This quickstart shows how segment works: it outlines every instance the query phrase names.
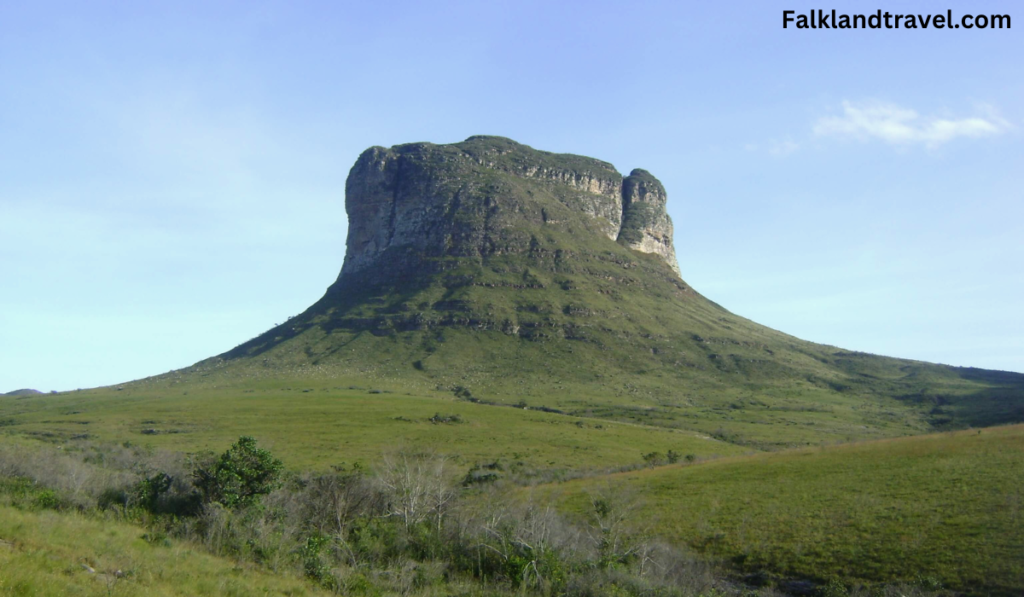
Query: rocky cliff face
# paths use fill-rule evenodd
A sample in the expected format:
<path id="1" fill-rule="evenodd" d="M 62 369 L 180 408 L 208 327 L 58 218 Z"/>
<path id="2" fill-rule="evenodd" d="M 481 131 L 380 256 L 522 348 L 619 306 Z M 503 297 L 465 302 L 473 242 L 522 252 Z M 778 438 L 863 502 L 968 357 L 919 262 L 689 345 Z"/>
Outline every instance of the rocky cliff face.
<path id="1" fill-rule="evenodd" d="M 442 268 L 445 258 L 477 258 L 529 252 L 545 229 L 556 229 L 573 234 L 600 235 L 640 252 L 657 254 L 678 275 L 678 267 L 672 243 L 673 226 L 666 210 L 667 195 L 661 183 L 646 171 L 636 169 L 625 179 L 611 164 L 590 158 L 538 151 L 504 138 L 478 136 L 450 146 L 421 143 L 366 149 L 351 170 L 346 185 L 346 206 L 349 222 L 346 256 L 338 282 L 357 276 L 361 283 L 374 283 L 426 267 Z"/>
<path id="2" fill-rule="evenodd" d="M 617 238 L 619 242 L 638 251 L 660 255 L 678 275 L 680 274 L 673 245 L 673 225 L 666 211 L 667 195 L 663 186 L 653 175 L 643 169 L 635 169 L 624 180 L 622 186 L 623 208 L 623 218 Z"/>

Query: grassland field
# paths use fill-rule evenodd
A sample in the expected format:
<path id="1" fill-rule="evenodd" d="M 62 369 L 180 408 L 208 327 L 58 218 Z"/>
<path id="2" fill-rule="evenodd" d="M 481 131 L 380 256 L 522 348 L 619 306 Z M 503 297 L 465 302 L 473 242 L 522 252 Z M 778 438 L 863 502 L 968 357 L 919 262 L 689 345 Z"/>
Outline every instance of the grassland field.
<path id="1" fill-rule="evenodd" d="M 372 464 L 386 452 L 402 449 L 435 450 L 454 457 L 465 466 L 497 460 L 540 470 L 595 471 L 641 463 L 643 453 L 673 451 L 705 458 L 749 453 L 751 449 L 721 441 L 698 432 L 591 418 L 575 417 L 518 407 L 478 404 L 443 395 L 421 396 L 317 386 L 279 382 L 278 387 L 196 388 L 172 393 L 166 389 L 134 388 L 75 392 L 22 399 L 14 397 L 0 398 L 0 431 L 7 439 L 55 441 L 82 439 L 133 443 L 182 452 L 221 451 L 241 435 L 255 435 L 293 470 L 326 469 L 333 465 Z M 458 415 L 458 422 L 430 422 L 438 413 L 444 418 Z"/>
<path id="2" fill-rule="evenodd" d="M 610 485 L 628 489 L 641 497 L 641 508 L 655 533 L 705 553 L 727 558 L 744 570 L 823 580 L 833 577 L 847 582 L 915 580 L 979 595 L 1024 595 L 1024 426 L 1017 425 L 727 458 L 689 466 L 668 466 L 571 481 L 539 489 L 567 510 L 582 514 L 590 508 L 591 495 Z"/>
<path id="3" fill-rule="evenodd" d="M 394 390 L 314 386 L 280 381 L 247 387 L 192 387 L 173 394 L 166 387 L 139 385 L 52 395 L 0 398 L 0 442 L 30 445 L 84 439 L 130 443 L 182 452 L 221 450 L 240 435 L 255 435 L 294 471 L 360 462 L 371 469 L 384 453 L 400 448 L 431 450 L 453 456 L 461 468 L 494 461 L 585 478 L 540 486 L 529 491 L 579 516 L 588 508 L 591 492 L 610 485 L 630 490 L 641 496 L 642 515 L 652 534 L 715 558 L 723 558 L 741 570 L 787 578 L 840 579 L 845 582 L 927 582 L 977 595 L 1024 595 L 1024 425 L 1007 426 L 762 453 L 693 431 L 470 402 L 445 395 L 413 395 Z M 16 514 L 8 508 L 3 513 L 5 541 L 16 539 L 26 546 L 24 516 L 42 516 L 34 524 L 63 525 L 55 514 Z M 612 468 L 638 465 L 646 452 L 694 454 L 696 462 L 607 474 Z M 15 557 L 46 567 L 37 557 L 20 553 Z M 430 422 L 437 413 L 459 422 Z M 67 525 L 92 524 L 74 517 Z M 8 526 L 20 516 L 21 527 Z M 40 535 L 39 546 L 51 540 Z"/>

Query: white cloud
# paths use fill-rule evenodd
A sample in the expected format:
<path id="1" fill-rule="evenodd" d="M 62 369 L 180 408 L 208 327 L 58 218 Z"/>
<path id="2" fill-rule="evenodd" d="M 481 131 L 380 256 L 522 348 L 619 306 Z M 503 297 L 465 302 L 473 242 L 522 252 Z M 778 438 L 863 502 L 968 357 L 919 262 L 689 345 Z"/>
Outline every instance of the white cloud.
<path id="1" fill-rule="evenodd" d="M 930 147 L 935 147 L 959 137 L 985 137 L 1001 134 L 1009 128 L 1009 124 L 998 116 L 991 108 L 984 110 L 985 116 L 977 116 L 959 119 L 921 117 L 916 111 L 893 104 L 876 102 L 858 103 L 843 101 L 843 116 L 820 118 L 814 126 L 814 134 L 822 136 L 850 137 L 862 140 L 877 139 L 895 145 L 921 144 Z"/>

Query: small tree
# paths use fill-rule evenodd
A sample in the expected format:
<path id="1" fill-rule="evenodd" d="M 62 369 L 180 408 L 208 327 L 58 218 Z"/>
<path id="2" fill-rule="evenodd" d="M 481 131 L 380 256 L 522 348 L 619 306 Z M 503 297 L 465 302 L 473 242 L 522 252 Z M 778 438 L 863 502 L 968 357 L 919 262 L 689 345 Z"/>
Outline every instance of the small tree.
<path id="1" fill-rule="evenodd" d="M 283 464 L 266 450 L 257 447 L 255 438 L 248 436 L 243 436 L 214 462 L 197 465 L 193 470 L 193 479 L 205 502 L 217 502 L 228 508 L 235 509 L 257 504 L 261 496 L 267 494 L 278 486 L 278 480 Z"/>
<path id="2" fill-rule="evenodd" d="M 644 461 L 649 467 L 653 467 L 661 464 L 662 460 L 662 454 L 656 451 L 648 453 L 642 455 Z"/>
<path id="3" fill-rule="evenodd" d="M 429 518 L 433 519 L 434 525 L 439 533 L 442 528 L 443 521 L 457 496 L 457 492 L 454 473 L 449 464 L 447 456 L 430 454 L 400 452 L 396 454 L 385 455 L 377 480 L 387 497 L 389 504 L 389 514 L 402 520 L 407 528 Z"/>

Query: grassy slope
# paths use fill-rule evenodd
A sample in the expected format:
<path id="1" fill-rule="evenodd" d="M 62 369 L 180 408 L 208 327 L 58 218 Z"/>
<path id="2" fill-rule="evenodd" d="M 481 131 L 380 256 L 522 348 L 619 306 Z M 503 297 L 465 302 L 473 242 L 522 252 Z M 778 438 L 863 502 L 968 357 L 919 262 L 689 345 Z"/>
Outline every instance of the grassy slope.
<path id="1" fill-rule="evenodd" d="M 783 575 L 824 579 L 833 575 L 848 580 L 890 581 L 929 577 L 940 580 L 946 586 L 979 594 L 1024 595 L 1024 426 L 1019 425 L 725 459 L 689 466 L 673 466 L 575 481 L 543 488 L 570 510 L 581 511 L 588 509 L 590 493 L 609 484 L 632 488 L 643 496 L 656 532 L 709 553 L 727 557 L 749 570 L 766 569 Z"/>
<path id="2" fill-rule="evenodd" d="M 170 541 L 152 544 L 142 539 L 145 530 L 131 525 L 87 518 L 74 514 L 49 511 L 33 512 L 0 505 L 0 594 L 16 596 L 97 596 L 120 595 L 184 596 L 199 595 L 232 596 L 288 595 L 295 596 L 328 594 L 316 590 L 303 580 L 285 575 L 267 573 L 248 565 L 234 563 Z M 82 564 L 92 568 L 96 572 L 89 573 Z M 114 576 L 117 570 L 128 576 Z"/>
<path id="3" fill-rule="evenodd" d="M 578 414 L 713 433 L 750 447 L 771 448 L 925 433 L 932 431 L 1024 421 L 1024 375 L 957 368 L 863 354 L 803 341 L 732 314 L 689 287 L 658 257 L 632 251 L 601 233 L 605 220 L 584 215 L 586 203 L 606 200 L 554 181 L 516 175 L 532 164 L 566 172 L 584 172 L 609 180 L 620 177 L 609 165 L 587 158 L 539 152 L 506 139 L 476 138 L 452 145 L 417 144 L 392 148 L 411 156 L 424 183 L 414 192 L 434 197 L 426 203 L 450 206 L 452 248 L 392 248 L 373 272 L 400 270 L 391 278 L 342 277 L 323 298 L 304 313 L 218 357 L 145 383 L 170 387 L 206 381 L 226 386 L 282 377 L 355 380 L 356 384 L 379 384 L 419 394 L 465 388 L 483 399 L 515 403 L 522 399 Z"/>
<path id="4" fill-rule="evenodd" d="M 598 469 L 640 462 L 642 453 L 671 450 L 703 457 L 740 454 L 748 450 L 690 432 L 470 403 L 450 396 L 425 397 L 315 386 L 306 379 L 291 383 L 281 380 L 234 388 L 206 388 L 194 386 L 174 392 L 130 386 L 121 391 L 86 391 L 24 399 L 0 398 L 0 431 L 14 437 L 61 440 L 84 436 L 107 441 L 124 441 L 181 451 L 222 450 L 241 435 L 254 435 L 293 469 L 322 468 L 345 462 L 375 463 L 384 452 L 401 447 L 428 449 L 459 456 L 464 465 L 499 460 L 544 469 Z M 462 417 L 462 423 L 434 424 L 427 420 L 437 413 Z"/>

